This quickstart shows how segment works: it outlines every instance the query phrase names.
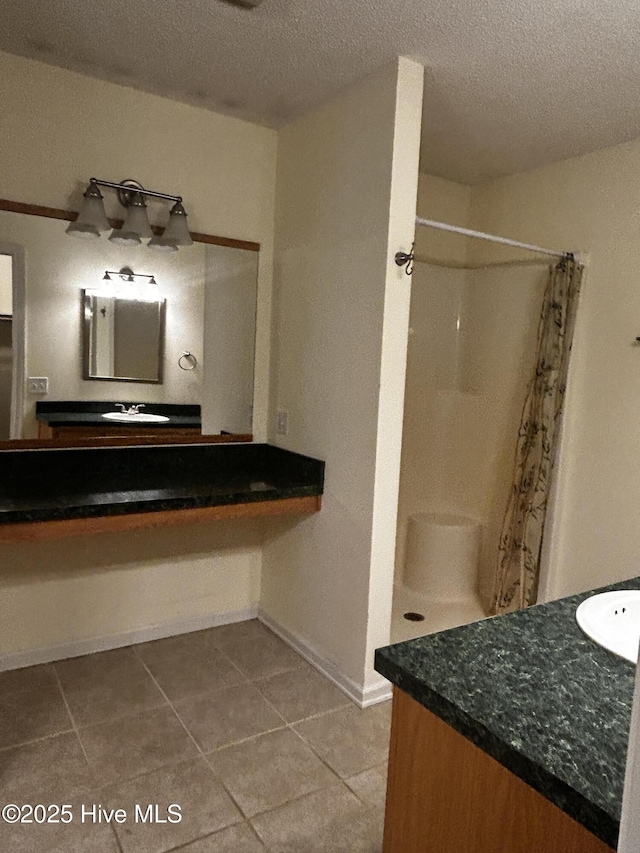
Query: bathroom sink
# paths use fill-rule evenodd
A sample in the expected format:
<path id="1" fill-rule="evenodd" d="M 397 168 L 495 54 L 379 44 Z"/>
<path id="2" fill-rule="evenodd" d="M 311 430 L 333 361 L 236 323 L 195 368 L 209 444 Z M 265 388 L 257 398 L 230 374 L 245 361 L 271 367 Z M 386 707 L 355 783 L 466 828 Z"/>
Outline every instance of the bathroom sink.
<path id="1" fill-rule="evenodd" d="M 166 416 L 142 413 L 111 412 L 102 414 L 102 417 L 108 420 L 129 423 L 155 423 L 166 422 L 170 419 Z"/>
<path id="2" fill-rule="evenodd" d="M 580 627 L 592 640 L 615 654 L 637 664 L 640 638 L 640 590 L 621 590 L 598 594 L 587 599 L 580 604 L 576 612 L 576 619 Z"/>

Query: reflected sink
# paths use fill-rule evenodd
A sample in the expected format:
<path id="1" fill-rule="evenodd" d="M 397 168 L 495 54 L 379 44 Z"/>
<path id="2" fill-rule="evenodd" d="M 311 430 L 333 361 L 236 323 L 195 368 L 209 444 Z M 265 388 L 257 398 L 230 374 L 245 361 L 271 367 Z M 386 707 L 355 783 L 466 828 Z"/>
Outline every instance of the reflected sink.
<path id="1" fill-rule="evenodd" d="M 105 419 L 119 422 L 134 423 L 154 423 L 167 422 L 169 417 L 158 415 L 143 413 L 139 413 L 131 414 L 123 412 L 110 412 L 101 415 Z"/>
<path id="2" fill-rule="evenodd" d="M 592 640 L 615 654 L 637 664 L 640 638 L 640 590 L 621 590 L 598 594 L 587 599 L 580 604 L 576 612 L 576 619 L 580 627 Z"/>

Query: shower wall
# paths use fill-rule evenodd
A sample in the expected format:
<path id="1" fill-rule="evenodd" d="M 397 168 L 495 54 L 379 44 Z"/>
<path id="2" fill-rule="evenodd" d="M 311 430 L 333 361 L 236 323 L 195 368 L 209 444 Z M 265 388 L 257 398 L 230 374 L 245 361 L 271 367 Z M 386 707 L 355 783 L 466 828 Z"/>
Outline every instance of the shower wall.
<path id="1" fill-rule="evenodd" d="M 484 534 L 479 571 L 479 593 L 487 605 L 492 593 L 499 534 L 509 489 L 518 424 L 534 356 L 539 311 L 547 275 L 546 264 L 496 266 L 483 269 L 456 269 L 418 262 L 413 277 L 405 404 L 396 561 L 396 583 L 401 582 L 405 556 L 408 516 L 418 512 L 441 512 L 468 516 L 482 521 Z M 448 243 L 422 248 L 418 242 L 418 257 L 433 257 L 446 263 L 464 264 L 471 253 L 466 239 L 448 235 Z M 443 218 L 428 205 L 433 178 L 422 176 L 419 215 L 436 219 Z M 440 192 L 447 183 L 437 180 L 436 189 Z M 464 226 L 460 218 L 444 220 Z"/>

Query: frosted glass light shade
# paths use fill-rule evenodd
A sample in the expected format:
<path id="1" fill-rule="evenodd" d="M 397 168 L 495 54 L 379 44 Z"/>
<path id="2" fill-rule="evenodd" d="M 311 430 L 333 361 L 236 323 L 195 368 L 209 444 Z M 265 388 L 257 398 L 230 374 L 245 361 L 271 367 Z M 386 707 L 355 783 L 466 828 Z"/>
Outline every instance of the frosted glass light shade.
<path id="1" fill-rule="evenodd" d="M 114 229 L 108 239 L 112 242 L 119 244 L 130 246 L 141 245 L 141 239 L 139 235 L 129 231 L 125 231 L 123 227 L 120 229 Z"/>
<path id="2" fill-rule="evenodd" d="M 164 235 L 159 236 L 154 236 L 147 244 L 150 248 L 156 251 L 169 252 L 177 251 L 178 247 L 173 240 L 167 240 Z"/>
<path id="3" fill-rule="evenodd" d="M 169 222 L 163 234 L 164 239 L 174 242 L 176 246 L 188 246 L 192 245 L 192 240 L 188 228 L 186 212 L 181 202 L 176 202 L 170 213 Z"/>
<path id="4" fill-rule="evenodd" d="M 146 205 L 139 195 L 132 202 L 128 208 L 127 213 L 122 229 L 123 232 L 135 234 L 142 238 L 152 237 L 153 233 L 147 215 Z"/>
<path id="5" fill-rule="evenodd" d="M 103 197 L 97 185 L 89 184 L 83 196 L 83 202 L 77 219 L 67 227 L 66 233 L 87 239 L 91 239 L 100 236 L 100 232 L 108 231 L 111 227 L 104 210 Z"/>
<path id="6" fill-rule="evenodd" d="M 92 225 L 79 223 L 76 221 L 71 223 L 70 223 L 65 232 L 71 236 L 87 240 L 97 239 L 101 236 L 98 228 Z"/>

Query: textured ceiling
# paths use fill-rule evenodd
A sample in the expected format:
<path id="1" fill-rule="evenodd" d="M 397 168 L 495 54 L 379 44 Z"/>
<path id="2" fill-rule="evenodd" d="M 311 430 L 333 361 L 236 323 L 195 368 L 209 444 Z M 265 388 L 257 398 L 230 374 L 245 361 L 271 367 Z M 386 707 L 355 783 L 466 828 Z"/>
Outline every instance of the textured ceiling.
<path id="1" fill-rule="evenodd" d="M 432 173 L 469 184 L 640 137 L 640 6 L 636 0 L 526 0 L 264 0 L 256 10 L 246 10 L 212 0 L 0 0 L 0 48 L 5 50 L 275 127 L 282 125 L 317 104 L 348 83 L 402 54 L 426 65 L 422 168 Z"/>

